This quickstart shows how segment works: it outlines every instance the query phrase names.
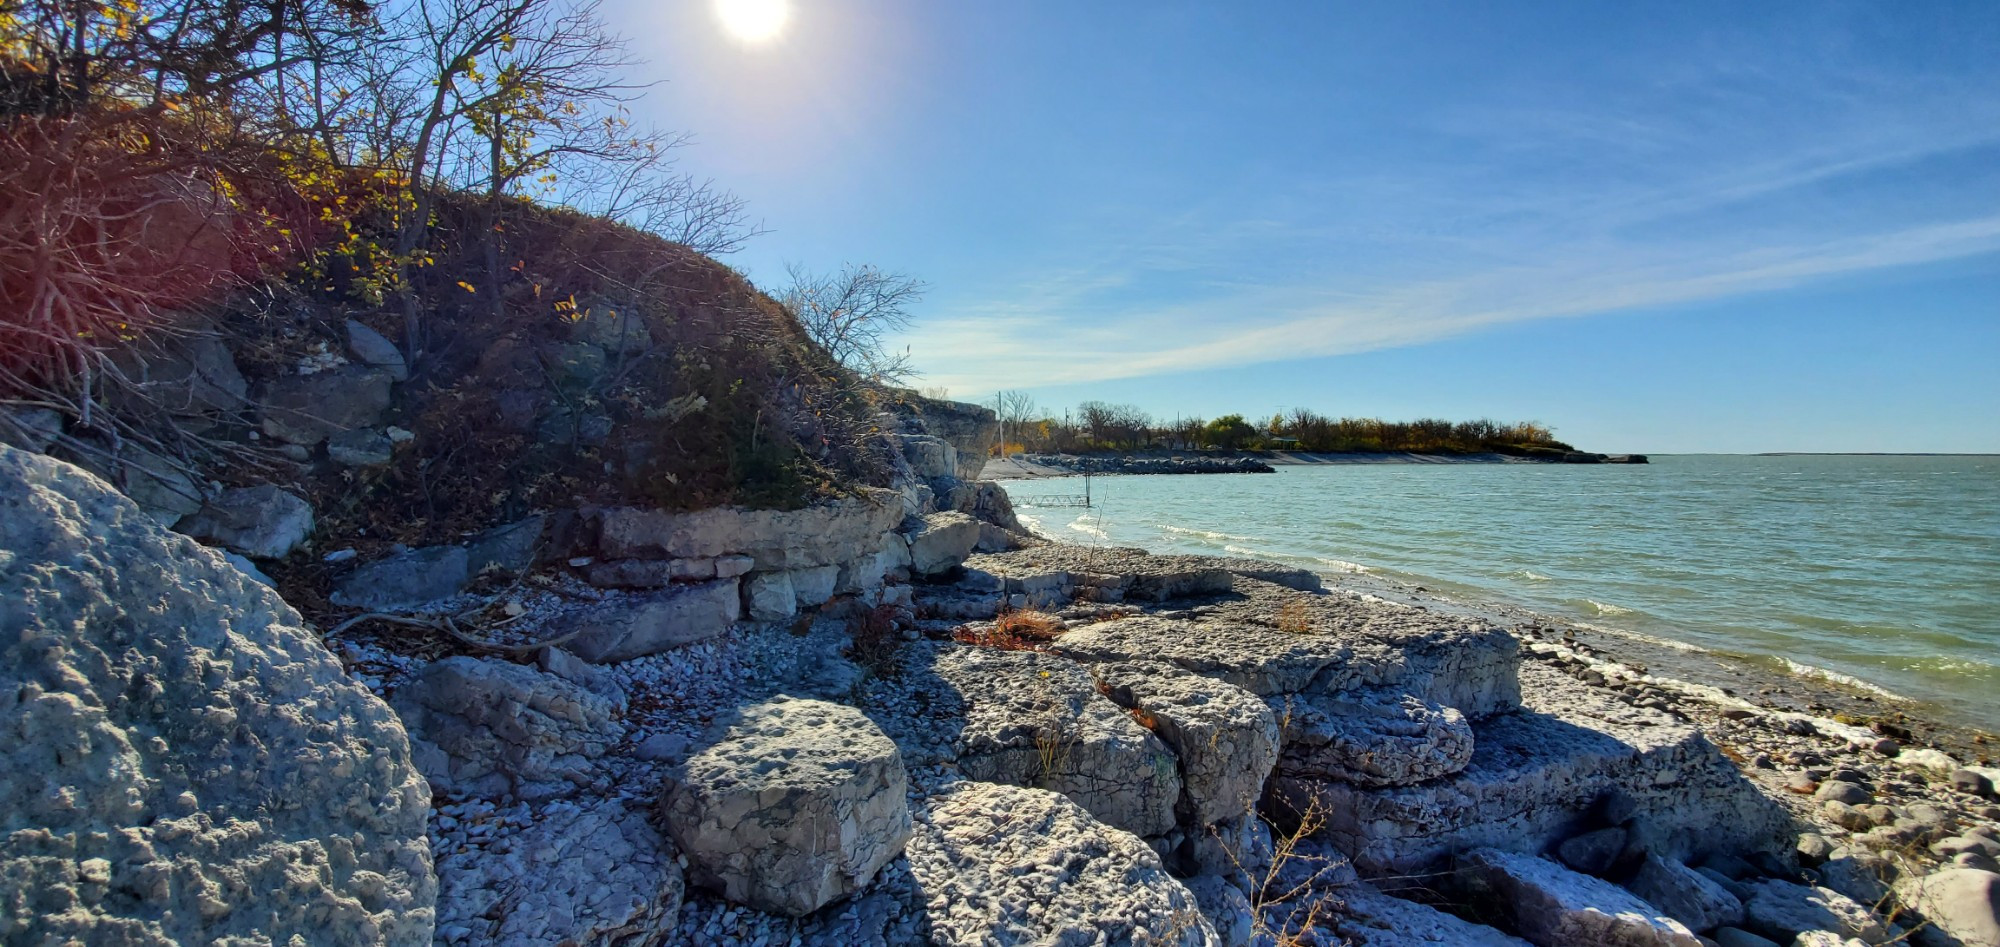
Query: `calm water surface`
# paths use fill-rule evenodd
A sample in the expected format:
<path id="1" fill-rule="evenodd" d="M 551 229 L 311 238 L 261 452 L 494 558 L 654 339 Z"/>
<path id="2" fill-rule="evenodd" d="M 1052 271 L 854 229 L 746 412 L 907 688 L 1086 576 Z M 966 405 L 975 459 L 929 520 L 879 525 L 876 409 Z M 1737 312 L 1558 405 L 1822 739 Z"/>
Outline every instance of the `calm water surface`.
<path id="1" fill-rule="evenodd" d="M 1251 555 L 1336 572 L 1366 571 L 1422 584 L 1464 600 L 1518 603 L 1613 631 L 1686 643 L 1805 674 L 1838 677 L 1940 705 L 1967 722 L 2000 730 L 2000 457 L 1655 456 L 1648 466 L 1478 465 L 1359 465 L 1281 468 L 1273 475 L 1098 477 L 1091 483 L 1098 505 L 1087 511 L 1023 505 L 1022 514 L 1044 533 L 1086 542 L 1096 539 L 1160 551 Z M 1081 492 L 1080 479 L 1007 482 L 1018 504 L 1040 496 Z"/>

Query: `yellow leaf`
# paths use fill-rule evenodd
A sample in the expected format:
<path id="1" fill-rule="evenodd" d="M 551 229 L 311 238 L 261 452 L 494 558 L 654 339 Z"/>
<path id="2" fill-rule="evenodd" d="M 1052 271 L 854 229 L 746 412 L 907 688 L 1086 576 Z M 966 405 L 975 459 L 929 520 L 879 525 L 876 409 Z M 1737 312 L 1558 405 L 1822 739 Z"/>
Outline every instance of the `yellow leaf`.
<path id="1" fill-rule="evenodd" d="M 457 285 L 469 293 L 476 293 L 475 287 L 464 281 L 458 281 Z"/>

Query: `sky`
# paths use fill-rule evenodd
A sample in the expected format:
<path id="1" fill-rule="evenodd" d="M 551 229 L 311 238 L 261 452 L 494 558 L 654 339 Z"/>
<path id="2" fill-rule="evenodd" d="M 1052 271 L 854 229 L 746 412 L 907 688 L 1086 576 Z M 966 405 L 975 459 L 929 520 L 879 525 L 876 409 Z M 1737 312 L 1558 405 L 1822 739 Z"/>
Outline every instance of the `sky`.
<path id="1" fill-rule="evenodd" d="M 997 389 L 1023 389 L 1055 411 L 1091 399 L 1137 404 L 1158 417 L 1268 414 L 1299 405 L 1333 415 L 1538 420 L 1581 448 L 1611 452 L 2000 451 L 2000 2 L 1277 3 L 793 0 L 776 35 L 753 41 L 726 29 L 713 0 L 607 0 L 606 14 L 646 62 L 637 118 L 694 135 L 680 165 L 741 195 L 768 231 L 724 259 L 769 291 L 783 288 L 787 263 L 821 272 L 860 262 L 920 278 L 930 287 L 905 338 L 926 387 L 990 403 Z"/>

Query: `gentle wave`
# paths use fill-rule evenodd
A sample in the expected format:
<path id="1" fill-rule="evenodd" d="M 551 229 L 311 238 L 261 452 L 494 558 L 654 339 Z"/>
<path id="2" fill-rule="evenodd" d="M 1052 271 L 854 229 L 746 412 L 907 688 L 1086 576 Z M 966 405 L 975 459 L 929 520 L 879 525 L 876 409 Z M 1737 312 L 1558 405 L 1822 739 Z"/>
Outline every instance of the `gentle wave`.
<path id="1" fill-rule="evenodd" d="M 1623 607 L 1586 598 L 1581 600 L 1599 615 L 1608 616 L 1619 616 L 1632 615 L 1637 613 L 1635 609 Z"/>
<path id="2" fill-rule="evenodd" d="M 1515 571 L 1509 574 L 1515 576 L 1532 581 L 1543 582 L 1552 581 L 1552 577 L 1539 574 L 1527 569 L 1523 569 Z"/>
<path id="3" fill-rule="evenodd" d="M 1159 528 L 1163 531 L 1168 533 L 1195 537 L 1216 542 L 1237 541 L 1251 541 L 1252 537 L 1231 534 L 1218 531 L 1195 529 L 1166 524 L 1162 524 Z"/>
<path id="4" fill-rule="evenodd" d="M 1369 567 L 1359 563 L 1333 558 L 1315 556 L 1313 560 L 1339 572 L 1353 574 L 1365 574 L 1372 571 Z"/>
<path id="5" fill-rule="evenodd" d="M 1786 667 L 1787 671 L 1797 677 L 1820 680 L 1860 689 L 1894 701 L 1909 702 L 1910 698 L 1895 693 L 1881 686 L 1847 674 L 1799 662 L 1779 654 L 1778 659 Z"/>

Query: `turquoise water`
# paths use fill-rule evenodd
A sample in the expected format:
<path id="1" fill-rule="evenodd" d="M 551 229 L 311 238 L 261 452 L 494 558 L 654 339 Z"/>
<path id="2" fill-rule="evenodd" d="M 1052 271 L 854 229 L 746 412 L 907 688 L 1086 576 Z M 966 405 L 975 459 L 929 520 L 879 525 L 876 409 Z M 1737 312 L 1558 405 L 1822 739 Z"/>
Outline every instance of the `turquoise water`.
<path id="1" fill-rule="evenodd" d="M 1942 706 L 1972 724 L 2000 730 L 2000 457 L 1656 455 L 1647 466 L 1479 465 L 1362 465 L 1282 467 L 1273 475 L 1097 477 L 1091 485 L 1098 504 L 1089 511 L 1025 505 L 1021 512 L 1045 533 L 1085 543 L 1096 539 L 1153 550 L 1258 556 L 1335 572 L 1365 571 L 1430 587 L 1458 599 L 1523 605 L 1614 631 L 1680 642 L 1806 674 L 1846 679 Z M 1036 496 L 1081 492 L 1081 480 L 1008 481 L 1017 503 L 1032 504 Z"/>

